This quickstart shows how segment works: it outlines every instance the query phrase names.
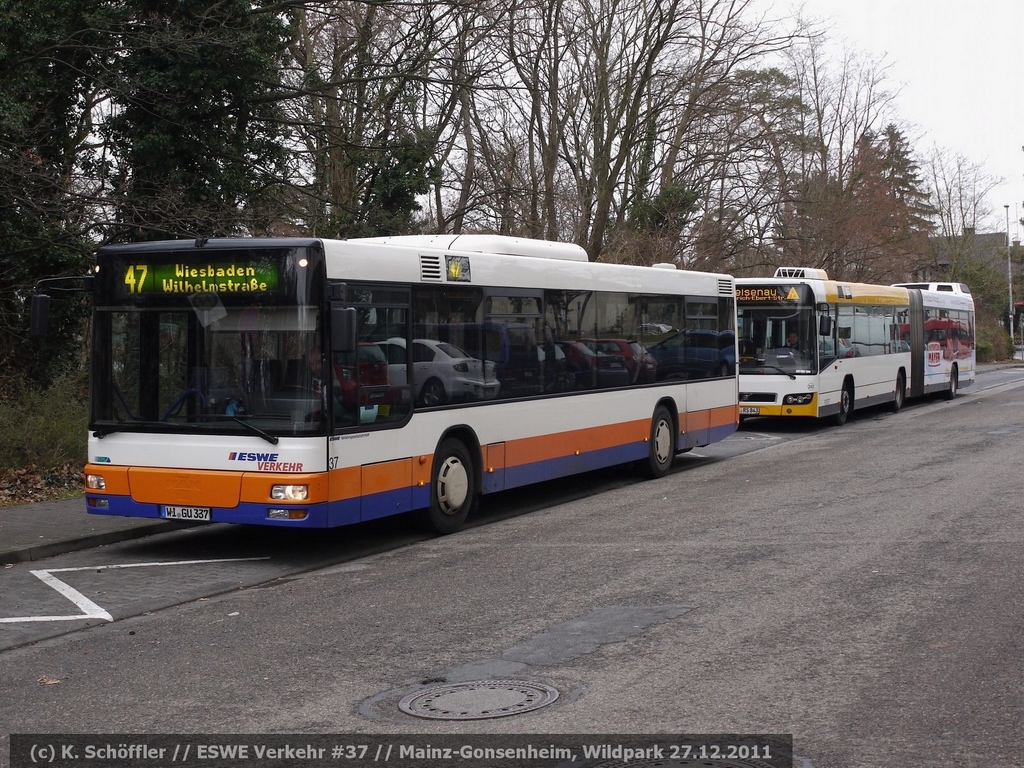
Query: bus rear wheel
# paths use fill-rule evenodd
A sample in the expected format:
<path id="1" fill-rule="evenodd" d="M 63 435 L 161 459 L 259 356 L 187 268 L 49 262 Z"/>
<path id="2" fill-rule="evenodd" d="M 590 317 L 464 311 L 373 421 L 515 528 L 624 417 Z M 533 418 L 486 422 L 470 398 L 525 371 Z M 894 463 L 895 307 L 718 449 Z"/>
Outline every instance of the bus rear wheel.
<path id="1" fill-rule="evenodd" d="M 958 371 L 957 366 L 954 365 L 951 369 L 950 374 L 949 386 L 945 393 L 945 400 L 953 400 L 958 395 Z"/>
<path id="2" fill-rule="evenodd" d="M 456 532 L 462 528 L 470 512 L 477 502 L 476 476 L 473 462 L 465 445 L 459 440 L 452 438 L 443 441 L 436 451 L 432 470 L 431 501 L 427 513 L 428 522 L 438 533 L 447 534 Z"/>
<path id="3" fill-rule="evenodd" d="M 664 477 L 671 468 L 676 451 L 676 432 L 674 419 L 668 409 L 664 406 L 658 406 L 655 410 L 652 418 L 648 457 L 641 464 L 641 469 L 646 476 L 653 479 Z"/>

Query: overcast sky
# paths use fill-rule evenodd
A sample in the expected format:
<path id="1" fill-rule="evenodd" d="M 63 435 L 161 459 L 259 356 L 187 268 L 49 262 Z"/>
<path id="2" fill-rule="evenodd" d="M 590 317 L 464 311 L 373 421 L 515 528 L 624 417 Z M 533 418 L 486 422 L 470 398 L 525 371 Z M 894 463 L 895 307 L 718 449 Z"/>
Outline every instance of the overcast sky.
<path id="1" fill-rule="evenodd" d="M 832 25 L 832 37 L 890 64 L 889 76 L 893 87 L 900 90 L 896 107 L 901 119 L 917 130 L 907 132 L 923 155 L 936 145 L 951 153 L 959 153 L 1004 181 L 988 198 L 993 213 L 983 231 L 1006 231 L 1005 205 L 1009 205 L 1011 238 L 1022 234 L 1017 222 L 1024 214 L 1024 79 L 1022 48 L 1024 44 L 1024 0 L 805 0 L 805 14 Z M 776 13 L 794 7 L 786 0 L 770 2 Z"/>

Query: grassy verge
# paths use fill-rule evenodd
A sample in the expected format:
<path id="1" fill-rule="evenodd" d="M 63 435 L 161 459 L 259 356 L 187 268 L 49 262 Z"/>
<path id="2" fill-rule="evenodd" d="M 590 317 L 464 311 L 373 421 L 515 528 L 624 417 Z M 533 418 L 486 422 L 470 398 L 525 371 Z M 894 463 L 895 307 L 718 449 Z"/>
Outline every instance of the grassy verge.
<path id="1" fill-rule="evenodd" d="M 81 374 L 67 374 L 57 378 L 45 389 L 34 388 L 23 382 L 7 382 L 0 404 L 0 506 L 79 496 L 82 492 L 82 468 L 86 459 L 88 408 L 84 378 Z"/>

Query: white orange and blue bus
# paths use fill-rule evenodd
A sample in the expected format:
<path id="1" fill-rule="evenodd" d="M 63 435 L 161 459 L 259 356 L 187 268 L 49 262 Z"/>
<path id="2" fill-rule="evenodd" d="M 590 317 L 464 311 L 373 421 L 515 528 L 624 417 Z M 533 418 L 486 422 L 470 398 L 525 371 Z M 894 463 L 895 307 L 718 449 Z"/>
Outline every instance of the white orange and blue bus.
<path id="1" fill-rule="evenodd" d="M 100 247 L 93 277 L 91 411 L 85 479 L 87 511 L 94 514 L 301 527 L 333 527 L 421 509 L 441 533 L 459 529 L 481 495 L 632 461 L 654 478 L 668 473 L 676 453 L 724 439 L 739 423 L 734 347 L 731 367 L 685 366 L 686 355 L 676 355 L 663 376 L 614 376 L 627 361 L 615 355 L 583 352 L 584 339 L 628 339 L 641 348 L 686 341 L 689 330 L 735 339 L 735 288 L 732 276 L 659 268 L 592 263 L 577 245 L 471 234 L 336 241 L 310 238 L 167 241 Z"/>
<path id="2" fill-rule="evenodd" d="M 742 278 L 737 280 L 740 416 L 831 417 L 841 426 L 854 409 L 886 404 L 897 412 L 907 399 L 938 392 L 951 398 L 975 380 L 976 367 L 974 303 L 968 287 L 960 283 L 910 283 L 885 286 L 829 280 L 823 269 L 779 268 L 773 278 Z"/>

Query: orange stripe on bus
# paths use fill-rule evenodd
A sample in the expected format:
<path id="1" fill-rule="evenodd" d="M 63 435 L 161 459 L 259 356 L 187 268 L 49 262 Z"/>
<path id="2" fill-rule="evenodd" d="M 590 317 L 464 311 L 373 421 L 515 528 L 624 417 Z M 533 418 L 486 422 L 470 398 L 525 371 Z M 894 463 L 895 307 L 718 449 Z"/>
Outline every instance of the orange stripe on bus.
<path id="1" fill-rule="evenodd" d="M 485 463 L 484 472 L 490 472 L 504 470 L 506 466 L 506 443 L 495 443 L 485 446 Z"/>
<path id="2" fill-rule="evenodd" d="M 422 455 L 413 459 L 412 474 L 412 481 L 414 486 L 425 486 L 430 484 L 431 480 L 433 455 Z"/>
<path id="3" fill-rule="evenodd" d="M 404 459 L 396 461 L 384 462 L 362 466 L 362 496 L 411 487 L 412 481 L 412 459 Z"/>
<path id="4" fill-rule="evenodd" d="M 504 469 L 649 440 L 651 421 L 644 419 L 629 422 L 486 445 L 482 447 L 483 471 Z M 433 455 L 427 454 L 395 461 L 336 469 L 330 473 L 330 501 L 340 501 L 383 492 L 430 484 Z M 680 415 L 680 433 L 684 433 L 738 423 L 738 406 L 726 406 Z"/>
<path id="5" fill-rule="evenodd" d="M 506 443 L 506 467 L 513 467 L 622 445 L 648 439 L 650 432 L 650 423 L 647 419 L 637 421 L 522 439 Z"/>
<path id="6" fill-rule="evenodd" d="M 739 418 L 739 405 L 731 405 L 708 410 L 711 427 L 718 427 L 730 424 L 738 424 Z"/>
<path id="7" fill-rule="evenodd" d="M 709 429 L 711 424 L 711 412 L 707 410 L 691 412 L 687 413 L 685 421 L 686 427 L 683 433 L 689 433 L 701 431 Z"/>
<path id="8" fill-rule="evenodd" d="M 339 501 L 357 498 L 361 497 L 361 466 L 351 466 L 333 470 L 329 474 L 329 497 L 331 501 Z"/>

